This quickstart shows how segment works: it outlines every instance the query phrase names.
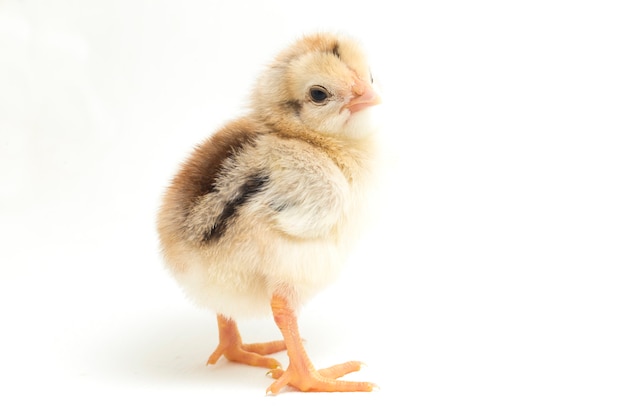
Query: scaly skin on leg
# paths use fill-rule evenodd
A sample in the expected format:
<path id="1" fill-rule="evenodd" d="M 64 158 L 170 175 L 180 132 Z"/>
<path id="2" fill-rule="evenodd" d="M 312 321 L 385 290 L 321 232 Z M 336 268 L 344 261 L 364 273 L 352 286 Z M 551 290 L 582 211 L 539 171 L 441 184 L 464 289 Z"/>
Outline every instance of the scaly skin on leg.
<path id="1" fill-rule="evenodd" d="M 285 350 L 286 346 L 284 341 L 276 341 L 264 343 L 247 344 L 243 344 L 235 321 L 218 314 L 217 318 L 219 333 L 219 342 L 218 346 L 209 358 L 206 365 L 215 364 L 222 355 L 231 361 L 245 364 L 273 369 L 278 369 L 281 365 L 277 360 L 263 356 Z"/>
<path id="2" fill-rule="evenodd" d="M 361 368 L 361 362 L 348 362 L 317 371 L 312 364 L 305 351 L 300 337 L 295 314 L 285 298 L 274 294 L 271 304 L 275 320 L 284 337 L 290 362 L 287 370 L 275 369 L 270 371 L 271 376 L 277 379 L 267 390 L 268 394 L 277 394 L 284 386 L 289 385 L 303 391 L 323 391 L 327 392 L 348 391 L 371 391 L 376 385 L 366 382 L 340 381 L 336 379 Z"/>

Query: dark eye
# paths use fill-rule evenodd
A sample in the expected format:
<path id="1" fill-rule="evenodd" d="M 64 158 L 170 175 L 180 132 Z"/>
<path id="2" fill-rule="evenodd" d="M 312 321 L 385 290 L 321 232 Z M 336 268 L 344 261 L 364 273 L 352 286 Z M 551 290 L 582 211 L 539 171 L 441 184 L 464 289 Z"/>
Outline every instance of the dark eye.
<path id="1" fill-rule="evenodd" d="M 320 86 L 312 86 L 309 91 L 309 95 L 311 99 L 314 103 L 321 104 L 325 103 L 328 99 L 330 97 L 330 93 L 324 87 Z"/>

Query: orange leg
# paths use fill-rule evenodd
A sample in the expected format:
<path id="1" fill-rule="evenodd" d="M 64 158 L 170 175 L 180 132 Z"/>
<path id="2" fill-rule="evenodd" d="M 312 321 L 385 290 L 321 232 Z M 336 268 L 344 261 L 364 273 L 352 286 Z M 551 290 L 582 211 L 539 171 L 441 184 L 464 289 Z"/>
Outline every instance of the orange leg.
<path id="1" fill-rule="evenodd" d="M 312 364 L 305 351 L 300 337 L 295 314 L 289 305 L 286 299 L 278 295 L 274 295 L 271 303 L 275 321 L 284 337 L 290 362 L 287 370 L 275 369 L 268 372 L 277 380 L 267 389 L 267 393 L 277 394 L 285 385 L 290 385 L 302 391 L 323 391 L 327 392 L 346 391 L 372 391 L 375 385 L 368 382 L 361 382 L 341 381 L 336 379 L 349 373 L 360 370 L 361 362 L 348 362 L 328 368 L 317 371 Z"/>
<path id="2" fill-rule="evenodd" d="M 222 355 L 231 361 L 238 362 L 250 365 L 274 369 L 280 368 L 280 363 L 274 359 L 263 356 L 274 353 L 287 349 L 284 341 L 276 341 L 264 343 L 247 344 L 243 344 L 235 321 L 229 319 L 219 314 L 217 317 L 219 333 L 219 342 L 218 346 L 208 359 L 207 364 L 215 364 Z"/>

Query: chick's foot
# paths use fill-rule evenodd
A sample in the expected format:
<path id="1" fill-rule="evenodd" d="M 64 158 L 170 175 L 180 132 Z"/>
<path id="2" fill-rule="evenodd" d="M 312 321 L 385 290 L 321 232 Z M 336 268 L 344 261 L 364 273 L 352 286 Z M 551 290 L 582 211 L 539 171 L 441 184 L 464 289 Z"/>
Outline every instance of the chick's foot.
<path id="1" fill-rule="evenodd" d="M 266 394 L 277 394 L 284 386 L 289 385 L 301 391 L 345 392 L 362 391 L 371 391 L 377 386 L 369 382 L 360 382 L 336 380 L 346 374 L 360 370 L 361 362 L 352 361 L 319 370 L 315 369 L 305 351 L 300 337 L 295 314 L 285 298 L 275 294 L 272 300 L 272 309 L 275 320 L 284 337 L 290 362 L 287 370 L 277 369 L 272 370 L 268 373 L 277 380 L 267 389 Z"/>
<path id="2" fill-rule="evenodd" d="M 270 354 L 278 352 L 286 349 L 285 342 L 281 340 L 263 343 L 243 344 L 236 323 L 232 320 L 220 315 L 217 317 L 219 332 L 219 342 L 218 346 L 208 359 L 207 365 L 216 363 L 221 356 L 225 356 L 228 360 L 245 364 L 273 369 L 279 369 L 281 366 L 277 360 L 264 356 Z"/>
<path id="3" fill-rule="evenodd" d="M 277 380 L 267 390 L 268 394 L 277 394 L 285 385 L 289 385 L 302 391 L 330 392 L 339 392 L 372 391 L 376 385 L 368 382 L 341 381 L 336 379 L 350 373 L 360 370 L 362 362 L 352 361 L 319 370 L 315 370 L 312 366 L 303 367 L 290 365 L 287 370 L 277 369 L 271 370 L 267 373 Z"/>

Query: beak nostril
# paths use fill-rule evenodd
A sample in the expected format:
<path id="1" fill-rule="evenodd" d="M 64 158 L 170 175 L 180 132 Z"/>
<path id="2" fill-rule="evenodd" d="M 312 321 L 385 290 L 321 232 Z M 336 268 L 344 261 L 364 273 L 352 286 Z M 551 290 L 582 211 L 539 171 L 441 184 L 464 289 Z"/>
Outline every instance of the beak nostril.
<path id="1" fill-rule="evenodd" d="M 363 85 L 359 84 L 355 84 L 352 88 L 353 93 L 357 96 L 360 96 L 364 94 L 365 93 L 365 89 Z"/>

